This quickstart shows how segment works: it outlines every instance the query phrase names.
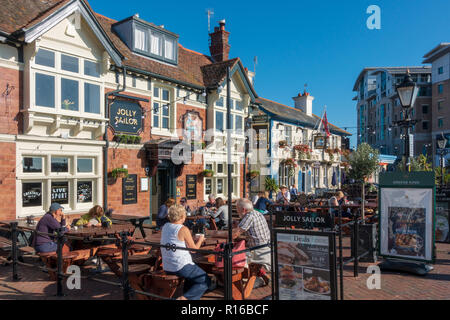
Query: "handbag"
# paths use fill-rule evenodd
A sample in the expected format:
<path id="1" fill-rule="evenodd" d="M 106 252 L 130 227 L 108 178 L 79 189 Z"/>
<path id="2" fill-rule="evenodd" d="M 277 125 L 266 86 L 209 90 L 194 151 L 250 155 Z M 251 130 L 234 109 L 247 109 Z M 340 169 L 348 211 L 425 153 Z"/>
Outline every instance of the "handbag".
<path id="1" fill-rule="evenodd" d="M 232 268 L 244 268 L 246 265 L 246 260 L 247 258 L 246 253 L 239 253 L 241 254 L 234 255 L 232 258 Z M 233 252 L 237 252 L 242 251 L 246 249 L 245 244 L 245 240 L 243 240 L 233 245 Z M 224 260 L 222 255 L 218 254 L 216 255 L 216 259 L 215 266 L 218 268 L 224 268 Z M 223 252 L 224 250 L 224 244 L 219 244 L 215 249 L 216 252 Z"/>

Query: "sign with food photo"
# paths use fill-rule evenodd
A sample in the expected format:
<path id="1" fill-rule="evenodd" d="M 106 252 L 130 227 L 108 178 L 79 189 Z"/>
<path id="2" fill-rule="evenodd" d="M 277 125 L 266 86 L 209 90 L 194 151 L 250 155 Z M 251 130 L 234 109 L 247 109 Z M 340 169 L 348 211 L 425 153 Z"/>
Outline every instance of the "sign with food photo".
<path id="1" fill-rule="evenodd" d="M 433 226 L 434 214 L 434 206 L 433 189 L 397 188 L 381 188 L 381 195 L 380 222 L 380 255 L 387 257 L 394 257 L 429 262 L 433 261 L 434 230 Z"/>
<path id="2" fill-rule="evenodd" d="M 335 300 L 337 296 L 336 293 L 336 279 L 335 244 L 334 237 L 331 233 L 302 231 L 296 230 L 275 230 L 275 236 L 276 242 L 275 251 L 276 267 L 275 272 L 278 300 Z"/>

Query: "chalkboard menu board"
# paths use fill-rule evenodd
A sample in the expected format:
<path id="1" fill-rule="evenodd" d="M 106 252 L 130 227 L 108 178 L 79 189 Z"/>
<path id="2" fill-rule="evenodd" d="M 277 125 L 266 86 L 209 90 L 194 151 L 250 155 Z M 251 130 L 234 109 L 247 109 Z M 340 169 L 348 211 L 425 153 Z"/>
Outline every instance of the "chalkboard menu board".
<path id="1" fill-rule="evenodd" d="M 137 183 L 137 175 L 129 175 L 128 177 L 123 179 L 122 185 L 123 201 L 122 203 L 125 205 L 132 204 L 136 204 L 137 202 L 137 188 L 138 190 Z"/>
<path id="2" fill-rule="evenodd" d="M 275 272 L 277 291 L 277 300 L 337 300 L 337 285 L 336 258 L 335 254 L 336 250 L 335 238 L 334 233 L 301 231 L 293 230 L 275 230 L 275 256 L 276 266 Z"/>
<path id="3" fill-rule="evenodd" d="M 189 200 L 193 200 L 197 199 L 197 176 L 195 175 L 187 175 L 186 178 L 186 198 Z"/>

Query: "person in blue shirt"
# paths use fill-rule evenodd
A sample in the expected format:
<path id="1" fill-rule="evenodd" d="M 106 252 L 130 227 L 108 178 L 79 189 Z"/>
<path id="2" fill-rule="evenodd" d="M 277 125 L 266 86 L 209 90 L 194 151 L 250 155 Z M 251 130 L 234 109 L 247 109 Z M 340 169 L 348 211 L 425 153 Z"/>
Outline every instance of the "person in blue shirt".
<path id="1" fill-rule="evenodd" d="M 295 184 L 293 185 L 292 186 L 290 190 L 291 196 L 292 199 L 296 199 L 296 198 L 298 195 L 298 190 Z"/>
<path id="2" fill-rule="evenodd" d="M 259 198 L 255 205 L 254 209 L 264 214 L 267 214 L 268 212 L 268 206 L 274 204 L 268 199 L 269 197 L 269 193 L 267 192 L 260 192 L 259 194 Z"/>

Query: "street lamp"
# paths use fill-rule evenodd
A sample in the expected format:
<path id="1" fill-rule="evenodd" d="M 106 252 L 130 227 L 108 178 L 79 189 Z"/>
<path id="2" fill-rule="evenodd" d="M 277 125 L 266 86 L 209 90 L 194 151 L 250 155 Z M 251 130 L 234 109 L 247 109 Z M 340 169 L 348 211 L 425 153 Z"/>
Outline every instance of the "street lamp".
<path id="1" fill-rule="evenodd" d="M 447 153 L 446 147 L 447 145 L 448 140 L 445 137 L 443 133 L 442 134 L 442 139 L 439 139 L 438 141 L 439 153 L 441 157 L 441 188 L 443 188 L 444 184 L 444 157 Z"/>
<path id="2" fill-rule="evenodd" d="M 412 79 L 408 69 L 407 73 L 402 83 L 397 86 L 396 89 L 398 95 L 402 106 L 405 112 L 405 120 L 399 121 L 398 120 L 397 124 L 405 128 L 406 135 L 405 140 L 405 163 L 404 170 L 408 172 L 408 166 L 410 154 L 410 143 L 409 139 L 410 135 L 410 128 L 418 122 L 410 119 L 410 110 L 414 105 L 418 95 L 419 88 L 416 84 Z"/>

